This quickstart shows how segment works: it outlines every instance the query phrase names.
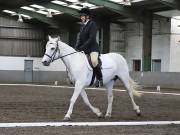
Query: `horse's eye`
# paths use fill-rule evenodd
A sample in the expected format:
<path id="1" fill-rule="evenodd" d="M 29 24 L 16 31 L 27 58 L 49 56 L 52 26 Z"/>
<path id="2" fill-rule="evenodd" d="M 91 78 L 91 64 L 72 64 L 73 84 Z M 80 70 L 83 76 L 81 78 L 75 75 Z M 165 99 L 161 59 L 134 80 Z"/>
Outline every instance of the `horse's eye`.
<path id="1" fill-rule="evenodd" d="M 52 50 L 56 49 L 54 48 L 54 47 L 50 49 Z"/>

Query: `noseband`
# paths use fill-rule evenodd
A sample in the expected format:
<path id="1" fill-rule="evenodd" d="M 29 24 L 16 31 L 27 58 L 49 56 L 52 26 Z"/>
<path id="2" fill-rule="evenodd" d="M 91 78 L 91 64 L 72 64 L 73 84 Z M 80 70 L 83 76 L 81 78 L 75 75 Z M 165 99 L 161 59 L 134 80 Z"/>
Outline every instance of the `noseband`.
<path id="1" fill-rule="evenodd" d="M 45 53 L 44 55 L 48 56 L 51 60 L 51 62 L 52 62 L 60 58 L 62 59 L 63 58 L 69 55 L 71 55 L 75 53 L 77 53 L 77 51 L 71 53 L 61 56 L 60 55 L 60 50 L 58 45 L 58 41 L 57 40 L 57 45 L 52 55 L 51 56 Z M 58 52 L 59 54 L 58 56 L 55 60 L 56 53 Z"/>
<path id="2" fill-rule="evenodd" d="M 58 56 L 59 57 L 55 59 L 56 53 L 58 52 L 60 56 L 60 51 L 58 46 L 58 42 L 57 45 L 52 55 L 50 57 L 50 55 L 45 53 L 44 55 L 48 56 L 50 59 L 52 63 L 53 61 L 58 59 L 60 57 Z"/>

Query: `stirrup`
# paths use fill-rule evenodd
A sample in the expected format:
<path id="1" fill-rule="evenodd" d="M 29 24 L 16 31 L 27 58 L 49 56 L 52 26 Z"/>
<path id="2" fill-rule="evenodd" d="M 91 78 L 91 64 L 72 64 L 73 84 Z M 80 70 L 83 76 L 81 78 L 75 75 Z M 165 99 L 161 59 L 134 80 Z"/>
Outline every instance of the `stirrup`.
<path id="1" fill-rule="evenodd" d="M 95 87 L 99 88 L 97 87 L 102 87 L 103 85 L 103 80 L 96 80 L 95 85 Z"/>

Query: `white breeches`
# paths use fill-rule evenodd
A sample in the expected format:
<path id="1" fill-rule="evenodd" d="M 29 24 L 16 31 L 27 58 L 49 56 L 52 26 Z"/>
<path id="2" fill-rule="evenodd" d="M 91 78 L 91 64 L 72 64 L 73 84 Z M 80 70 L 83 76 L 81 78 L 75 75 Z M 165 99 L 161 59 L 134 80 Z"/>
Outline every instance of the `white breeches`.
<path id="1" fill-rule="evenodd" d="M 91 60 L 93 67 L 96 67 L 98 64 L 98 59 L 99 53 L 97 52 L 91 52 L 90 55 Z"/>

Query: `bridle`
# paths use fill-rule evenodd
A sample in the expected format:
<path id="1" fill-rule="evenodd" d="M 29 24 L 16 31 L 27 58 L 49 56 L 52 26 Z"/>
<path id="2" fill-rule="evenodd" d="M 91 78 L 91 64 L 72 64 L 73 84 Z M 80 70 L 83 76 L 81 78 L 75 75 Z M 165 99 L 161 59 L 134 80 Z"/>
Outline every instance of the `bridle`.
<path id="1" fill-rule="evenodd" d="M 65 57 L 79 52 L 76 51 L 62 56 L 60 56 L 60 51 L 58 43 L 58 40 L 57 43 L 55 44 L 57 44 L 55 49 L 51 56 L 50 55 L 45 53 L 44 55 L 45 55 L 50 58 L 51 63 L 52 62 L 60 58 L 61 58 L 61 59 Z M 58 56 L 59 57 L 55 58 L 57 52 L 58 52 Z"/>

